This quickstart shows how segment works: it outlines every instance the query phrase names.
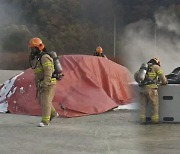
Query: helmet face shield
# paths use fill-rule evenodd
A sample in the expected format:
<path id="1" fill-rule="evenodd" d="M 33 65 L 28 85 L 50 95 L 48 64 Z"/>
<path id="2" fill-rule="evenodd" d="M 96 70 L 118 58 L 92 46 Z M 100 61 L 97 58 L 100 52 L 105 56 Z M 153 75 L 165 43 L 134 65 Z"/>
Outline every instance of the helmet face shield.
<path id="1" fill-rule="evenodd" d="M 38 58 L 40 54 L 40 52 L 38 48 L 36 47 L 31 47 L 30 49 L 31 53 L 30 51 L 29 61 L 30 67 L 33 69 L 35 69 L 37 65 Z"/>
<path id="2" fill-rule="evenodd" d="M 31 49 L 30 58 L 32 60 L 34 60 L 36 56 L 37 57 L 40 53 L 40 52 L 38 48 L 36 47 L 31 47 L 33 48 L 29 48 Z"/>
<path id="3" fill-rule="evenodd" d="M 30 52 L 34 53 L 38 51 L 38 48 L 37 47 L 33 47 L 29 49 L 32 51 Z"/>

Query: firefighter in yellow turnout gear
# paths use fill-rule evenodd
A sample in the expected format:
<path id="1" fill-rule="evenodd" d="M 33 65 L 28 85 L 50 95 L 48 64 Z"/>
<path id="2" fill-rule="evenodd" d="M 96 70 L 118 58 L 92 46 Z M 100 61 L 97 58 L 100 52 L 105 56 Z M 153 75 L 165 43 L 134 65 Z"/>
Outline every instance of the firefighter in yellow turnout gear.
<path id="1" fill-rule="evenodd" d="M 29 42 L 29 47 L 31 50 L 30 58 L 30 62 L 32 62 L 33 60 L 34 66 L 31 65 L 34 70 L 35 76 L 35 82 L 37 89 L 37 94 L 38 100 L 41 106 L 42 110 L 42 119 L 40 123 L 39 124 L 40 127 L 48 126 L 51 119 L 58 115 L 58 114 L 52 104 L 52 101 L 54 97 L 56 88 L 56 78 L 53 78 L 52 75 L 54 71 L 54 66 L 53 59 L 48 55 L 44 45 L 41 40 L 42 39 L 36 38 L 32 38 Z"/>
<path id="2" fill-rule="evenodd" d="M 93 55 L 94 56 L 102 57 L 107 58 L 105 54 L 104 55 L 103 50 L 101 46 L 98 46 L 95 51 Z"/>
<path id="3" fill-rule="evenodd" d="M 147 103 L 150 103 L 152 109 L 151 114 L 151 122 L 157 124 L 155 123 L 159 123 L 159 115 L 158 111 L 159 109 L 158 90 L 158 84 L 165 85 L 168 83 L 166 78 L 161 68 L 160 67 L 160 61 L 156 58 L 152 58 L 147 64 L 148 66 L 144 81 L 140 82 L 139 81 L 140 91 L 140 99 L 141 103 L 140 114 L 140 120 L 142 124 L 145 124 L 146 122 L 146 113 Z M 139 72 L 138 70 L 135 74 L 135 77 L 136 79 Z"/>

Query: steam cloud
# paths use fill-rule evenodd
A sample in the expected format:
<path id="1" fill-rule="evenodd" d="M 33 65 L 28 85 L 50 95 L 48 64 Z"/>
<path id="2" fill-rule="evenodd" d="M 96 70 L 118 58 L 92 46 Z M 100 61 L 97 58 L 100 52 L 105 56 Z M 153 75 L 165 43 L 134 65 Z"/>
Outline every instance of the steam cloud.
<path id="1" fill-rule="evenodd" d="M 175 11 L 174 13 L 172 9 L 171 11 L 171 7 L 169 10 L 161 9 L 155 14 L 156 24 L 157 22 L 158 27 L 163 28 L 167 30 L 175 33 L 179 35 L 180 33 L 180 28 L 178 19 L 175 13 Z"/>
<path id="2" fill-rule="evenodd" d="M 165 74 L 169 74 L 174 69 L 177 67 L 180 67 L 180 45 L 179 41 L 180 37 L 180 23 L 178 19 L 172 9 L 167 10 L 163 9 L 159 9 L 155 14 L 155 24 L 153 21 L 149 20 L 142 20 L 135 23 L 129 24 L 126 28 L 124 33 L 123 44 L 123 49 L 124 55 L 128 61 L 126 65 L 130 70 L 133 73 L 138 70 L 141 64 L 150 60 L 151 58 L 156 57 L 160 59 L 162 65 L 162 69 L 163 69 Z"/>

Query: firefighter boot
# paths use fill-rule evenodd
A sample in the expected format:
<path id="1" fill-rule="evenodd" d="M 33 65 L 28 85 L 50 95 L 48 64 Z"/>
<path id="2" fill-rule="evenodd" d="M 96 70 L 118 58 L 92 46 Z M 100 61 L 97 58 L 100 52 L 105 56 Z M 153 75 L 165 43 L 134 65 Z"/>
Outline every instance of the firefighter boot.
<path id="1" fill-rule="evenodd" d="M 152 125 L 153 124 L 159 124 L 160 123 L 159 120 L 159 116 L 157 115 L 153 115 L 151 118 Z"/>
<path id="2" fill-rule="evenodd" d="M 59 116 L 59 115 L 53 107 L 51 110 L 51 112 L 50 121 L 55 118 Z"/>
<path id="3" fill-rule="evenodd" d="M 50 116 L 43 116 L 41 121 L 38 126 L 41 127 L 49 126 Z"/>
<path id="4" fill-rule="evenodd" d="M 146 124 L 146 115 L 140 115 L 140 122 L 142 125 Z"/>

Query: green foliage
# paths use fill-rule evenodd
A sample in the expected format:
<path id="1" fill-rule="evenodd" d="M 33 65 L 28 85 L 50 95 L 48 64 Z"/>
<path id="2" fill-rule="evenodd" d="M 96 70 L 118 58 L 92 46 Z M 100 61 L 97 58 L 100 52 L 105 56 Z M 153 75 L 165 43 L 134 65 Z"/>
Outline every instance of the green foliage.
<path id="1" fill-rule="evenodd" d="M 25 25 L 9 25 L 6 27 L 1 27 L 1 38 L 0 40 L 1 44 L 1 48 L 6 51 L 16 52 L 21 51 L 27 51 L 27 43 L 29 39 L 30 35 L 30 33 L 28 29 Z"/>
<path id="2" fill-rule="evenodd" d="M 117 37 L 121 39 L 121 36 L 122 29 L 129 23 L 148 18 L 153 19 L 154 12 L 161 6 L 169 7 L 170 5 L 175 4 L 176 8 L 176 12 L 180 17 L 179 7 L 176 3 L 176 0 L 145 0 L 77 0 L 2 0 L 0 4 L 8 6 L 12 9 L 17 10 L 18 17 L 16 22 L 13 20 L 8 22 L 8 25 L 1 23 L 0 32 L 0 46 L 2 51 L 9 51 L 14 52 L 27 50 L 27 42 L 32 37 L 39 37 L 43 40 L 48 50 L 55 50 L 62 54 L 92 54 L 97 46 L 102 46 L 106 55 L 113 56 L 113 40 L 114 20 L 116 17 Z M 3 11 L 10 16 L 14 16 L 14 11 L 9 11 L 8 9 Z"/>

